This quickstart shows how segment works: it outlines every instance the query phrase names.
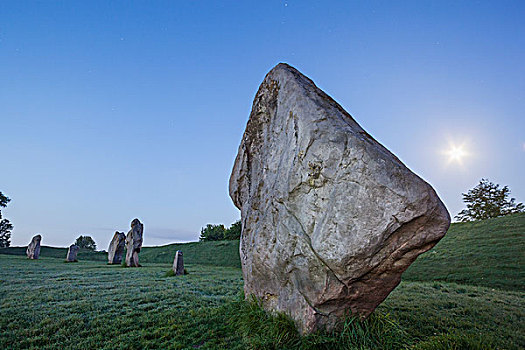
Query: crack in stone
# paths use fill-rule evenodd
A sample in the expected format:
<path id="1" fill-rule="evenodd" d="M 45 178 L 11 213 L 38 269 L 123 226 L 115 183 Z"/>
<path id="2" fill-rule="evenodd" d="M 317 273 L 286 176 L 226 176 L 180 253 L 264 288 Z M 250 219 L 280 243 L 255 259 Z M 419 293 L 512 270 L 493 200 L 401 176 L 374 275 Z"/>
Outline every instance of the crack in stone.
<path id="1" fill-rule="evenodd" d="M 346 286 L 346 285 L 335 273 L 331 268 L 319 255 L 315 250 L 312 245 L 310 237 L 309 237 L 304 228 L 302 224 L 293 211 L 292 211 L 288 208 L 286 204 L 282 203 L 281 203 L 284 207 L 287 210 L 300 226 L 302 235 L 312 252 L 317 258 L 333 275 L 342 285 Z"/>

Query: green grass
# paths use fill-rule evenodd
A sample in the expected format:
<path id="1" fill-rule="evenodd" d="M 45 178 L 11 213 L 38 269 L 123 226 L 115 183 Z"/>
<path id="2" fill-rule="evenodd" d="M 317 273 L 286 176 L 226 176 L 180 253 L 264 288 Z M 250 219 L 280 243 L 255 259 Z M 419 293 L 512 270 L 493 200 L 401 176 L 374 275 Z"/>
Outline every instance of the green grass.
<path id="1" fill-rule="evenodd" d="M 166 277 L 175 277 L 176 275 L 175 276 L 175 271 L 172 269 L 168 270 L 164 275 Z M 185 267 L 184 269 L 184 275 L 190 274 L 189 273 Z"/>
<path id="2" fill-rule="evenodd" d="M 452 224 L 446 235 L 433 249 L 419 257 L 403 275 L 403 280 L 420 281 L 442 281 L 510 290 L 525 291 L 525 213 L 477 222 Z"/>
<path id="3" fill-rule="evenodd" d="M 149 348 L 182 349 L 205 342 L 208 348 L 242 348 L 240 340 L 225 322 L 225 317 L 217 308 L 231 300 L 236 300 L 242 285 L 242 278 L 238 268 L 187 265 L 192 273 L 174 278 L 163 277 L 169 266 L 165 264 L 153 264 L 140 268 L 123 268 L 91 261 L 80 261 L 76 264 L 64 264 L 62 260 L 53 258 L 44 258 L 37 260 L 29 260 L 19 256 L 0 255 L 0 264 L 2 271 L 0 286 L 0 349 L 16 348 L 91 349 L 128 349 Z"/>
<path id="4" fill-rule="evenodd" d="M 245 303 L 236 309 L 239 328 L 245 336 L 244 340 L 250 348 L 263 349 L 521 349 L 525 347 L 525 312 L 523 308 L 525 293 L 499 290 L 484 287 L 464 286 L 451 283 L 433 282 L 402 282 L 370 318 L 363 322 L 350 318 L 343 323 L 338 330 L 330 333 L 316 333 L 302 337 L 293 329 L 293 323 L 282 315 L 267 315 L 255 302 Z"/>
<path id="5" fill-rule="evenodd" d="M 197 264 L 214 266 L 235 267 L 240 268 L 239 243 L 238 239 L 233 241 L 223 241 L 195 242 L 179 244 L 173 244 L 156 247 L 144 247 L 141 251 L 139 261 L 146 263 L 173 263 L 176 251 L 181 250 L 184 255 L 184 262 L 188 264 Z"/>
<path id="6" fill-rule="evenodd" d="M 184 263 L 216 266 L 235 267 L 240 268 L 239 245 L 239 240 L 233 241 L 224 241 L 196 242 L 176 244 L 154 247 L 143 247 L 139 255 L 139 259 L 141 263 L 173 263 L 176 250 L 181 250 L 184 254 Z M 78 260 L 107 261 L 107 253 L 103 252 L 97 252 L 81 249 L 78 254 Z M 41 257 L 65 258 L 67 253 L 67 248 L 60 248 L 41 246 Z M 7 248 L 0 248 L 0 254 L 17 255 L 26 256 L 26 247 L 11 247 Z"/>
<path id="7" fill-rule="evenodd" d="M 235 317 L 235 322 L 238 326 L 241 333 L 245 335 L 244 340 L 249 348 L 260 349 L 400 349 L 413 342 L 409 335 L 390 317 L 381 313 L 376 313 L 363 322 L 356 318 L 350 317 L 343 322 L 338 330 L 331 332 L 319 332 L 302 336 L 296 331 L 293 321 L 283 314 L 267 314 L 261 307 L 257 300 L 253 299 L 248 302 L 240 302 L 232 312 Z"/>
<path id="8" fill-rule="evenodd" d="M 516 349 L 525 346 L 523 302 L 525 295 L 519 292 L 441 282 L 403 282 L 378 309 L 372 318 L 363 324 L 351 319 L 347 320 L 341 332 L 315 334 L 301 338 L 294 329 L 291 321 L 283 315 L 267 315 L 256 304 L 240 301 L 239 294 L 242 284 L 241 272 L 237 268 L 188 265 L 191 274 L 176 277 L 165 277 L 169 264 L 152 264 L 139 268 L 123 268 L 92 261 L 81 261 L 76 264 L 64 264 L 62 259 L 48 258 L 32 261 L 19 256 L 0 255 L 1 278 L 0 283 L 0 348 L 42 348 L 57 349 L 80 348 L 129 349 L 142 348 L 190 349 L 194 346 L 204 349 L 309 349 L 343 349 L 406 348 L 437 349 L 440 343 L 489 345 L 507 349 Z"/>
<path id="9" fill-rule="evenodd" d="M 60 248 L 56 247 L 42 246 L 41 248 L 40 257 L 48 257 L 52 258 L 65 259 L 67 254 L 68 248 Z M 107 261 L 107 253 L 103 252 L 94 252 L 90 250 L 80 249 L 77 255 L 77 260 Z M 26 256 L 26 247 L 10 247 L 8 248 L 0 248 L 0 254 Z"/>
<path id="10" fill-rule="evenodd" d="M 43 247 L 41 260 L 25 259 L 25 248 L 8 248 L 0 258 L 0 349 L 156 349 L 435 349 L 525 349 L 525 295 L 523 265 L 525 218 L 524 214 L 477 223 L 453 224 L 449 233 L 432 251 L 418 258 L 403 277 L 403 281 L 378 308 L 370 318 L 364 322 L 348 317 L 337 331 L 300 336 L 289 318 L 282 314 L 269 314 L 263 311 L 256 301 L 244 301 L 242 297 L 242 273 L 238 266 L 238 242 L 213 242 L 146 248 L 140 254 L 142 268 L 122 268 L 118 265 L 107 265 L 105 253 L 88 253 L 75 264 L 64 264 L 65 250 Z M 183 250 L 188 276 L 167 277 L 176 249 Z"/>

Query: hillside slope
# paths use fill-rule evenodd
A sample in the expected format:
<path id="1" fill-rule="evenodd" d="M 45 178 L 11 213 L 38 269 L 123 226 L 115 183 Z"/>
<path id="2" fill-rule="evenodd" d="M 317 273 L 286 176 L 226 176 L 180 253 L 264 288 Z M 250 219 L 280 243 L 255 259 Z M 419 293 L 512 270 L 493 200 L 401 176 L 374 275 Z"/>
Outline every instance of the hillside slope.
<path id="1" fill-rule="evenodd" d="M 422 255 L 415 261 L 403 275 L 403 280 L 420 281 L 441 281 L 519 291 L 525 290 L 525 213 L 468 223 L 453 223 L 446 235 L 433 249 Z"/>
<path id="2" fill-rule="evenodd" d="M 233 241 L 223 241 L 195 242 L 179 244 L 173 244 L 155 247 L 144 247 L 140 254 L 140 261 L 146 263 L 168 263 L 172 264 L 177 250 L 183 251 L 184 262 L 188 264 L 195 264 L 230 267 L 236 267 L 240 268 L 239 241 L 235 240 Z"/>
<path id="3" fill-rule="evenodd" d="M 229 267 L 240 267 L 239 246 L 239 240 L 233 241 L 197 242 L 175 244 L 153 247 L 143 247 L 139 256 L 140 262 L 144 264 L 151 263 L 173 263 L 176 250 L 181 250 L 184 254 L 184 262 L 187 264 L 194 264 Z M 54 258 L 65 259 L 67 252 L 67 248 L 62 248 L 42 246 L 40 256 Z M 81 250 L 78 254 L 78 260 L 107 261 L 107 252 L 94 252 L 85 250 Z M 8 248 L 0 248 L 0 254 L 15 255 L 26 256 L 26 247 L 10 247 Z"/>
<path id="4" fill-rule="evenodd" d="M 67 254 L 68 248 L 53 247 L 47 246 L 41 246 L 40 257 L 57 258 L 61 259 L 65 259 Z M 76 256 L 80 260 L 107 261 L 107 254 L 104 252 L 95 252 L 88 250 L 81 249 Z M 0 248 L 0 254 L 13 255 L 26 256 L 26 251 L 27 247 L 10 247 L 8 248 Z"/>
<path id="5" fill-rule="evenodd" d="M 438 281 L 451 282 L 509 290 L 524 291 L 525 287 L 525 213 L 470 223 L 453 223 L 447 234 L 433 249 L 419 257 L 403 275 L 403 280 L 414 281 Z M 217 241 L 215 242 L 196 242 L 143 248 L 139 258 L 142 263 L 172 263 L 176 250 L 183 250 L 185 263 L 217 266 L 240 267 L 239 248 L 239 241 Z M 65 258 L 67 248 L 42 247 L 41 257 Z M 79 259 L 102 261 L 108 259 L 105 252 L 79 252 Z M 25 255 L 25 247 L 0 248 L 0 254 Z"/>

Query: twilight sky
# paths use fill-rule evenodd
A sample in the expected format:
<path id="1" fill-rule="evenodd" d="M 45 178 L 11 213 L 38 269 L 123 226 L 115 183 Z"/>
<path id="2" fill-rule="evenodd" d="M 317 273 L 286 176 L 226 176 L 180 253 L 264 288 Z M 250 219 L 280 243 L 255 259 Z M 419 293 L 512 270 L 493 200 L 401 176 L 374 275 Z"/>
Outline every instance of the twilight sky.
<path id="1" fill-rule="evenodd" d="M 241 216 L 228 197 L 228 179 L 256 91 L 265 74 L 278 62 L 286 62 L 299 69 L 350 112 L 359 124 L 435 188 L 453 216 L 463 208 L 461 194 L 476 185 L 482 177 L 509 187 L 518 201 L 525 200 L 525 1 L 371 1 L 11 1 L 0 1 L 0 114 L 1 146 L 0 191 L 13 199 L 2 215 L 13 222 L 12 245 L 26 245 L 35 233 L 43 234 L 42 245 L 67 246 L 82 234 L 92 235 L 101 250 L 106 248 L 115 230 L 128 231 L 131 220 L 137 216 L 145 225 L 144 245 L 198 240 L 200 228 L 208 223 L 232 223 Z M 460 161 L 450 161 L 445 153 L 452 146 L 461 147 L 466 155 Z"/>

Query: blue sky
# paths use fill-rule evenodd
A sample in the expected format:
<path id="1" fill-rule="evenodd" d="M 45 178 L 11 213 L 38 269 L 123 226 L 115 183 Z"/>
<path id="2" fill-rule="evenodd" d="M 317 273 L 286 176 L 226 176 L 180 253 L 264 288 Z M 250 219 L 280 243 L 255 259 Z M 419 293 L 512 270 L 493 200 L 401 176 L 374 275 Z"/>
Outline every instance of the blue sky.
<path id="1" fill-rule="evenodd" d="M 90 234 L 102 249 L 106 249 L 114 230 L 127 231 L 132 218 L 139 217 L 145 224 L 145 245 L 197 240 L 200 228 L 208 223 L 233 223 L 240 215 L 228 196 L 228 179 L 256 91 L 265 74 L 278 62 L 287 62 L 306 74 L 353 115 L 356 121 L 435 188 L 453 216 L 464 207 L 460 196 L 484 177 L 509 187 L 518 201 L 525 201 L 525 20 L 525 2 L 517 1 L 261 1 L 14 1 L 0 1 L 0 109 L 1 151 L 0 191 L 13 199 L 3 214 L 13 222 L 12 245 L 26 245 L 34 234 L 42 233 L 44 245 L 69 246 L 79 234 Z M 467 155 L 459 162 L 449 162 L 443 153 L 452 145 L 463 146 Z"/>

